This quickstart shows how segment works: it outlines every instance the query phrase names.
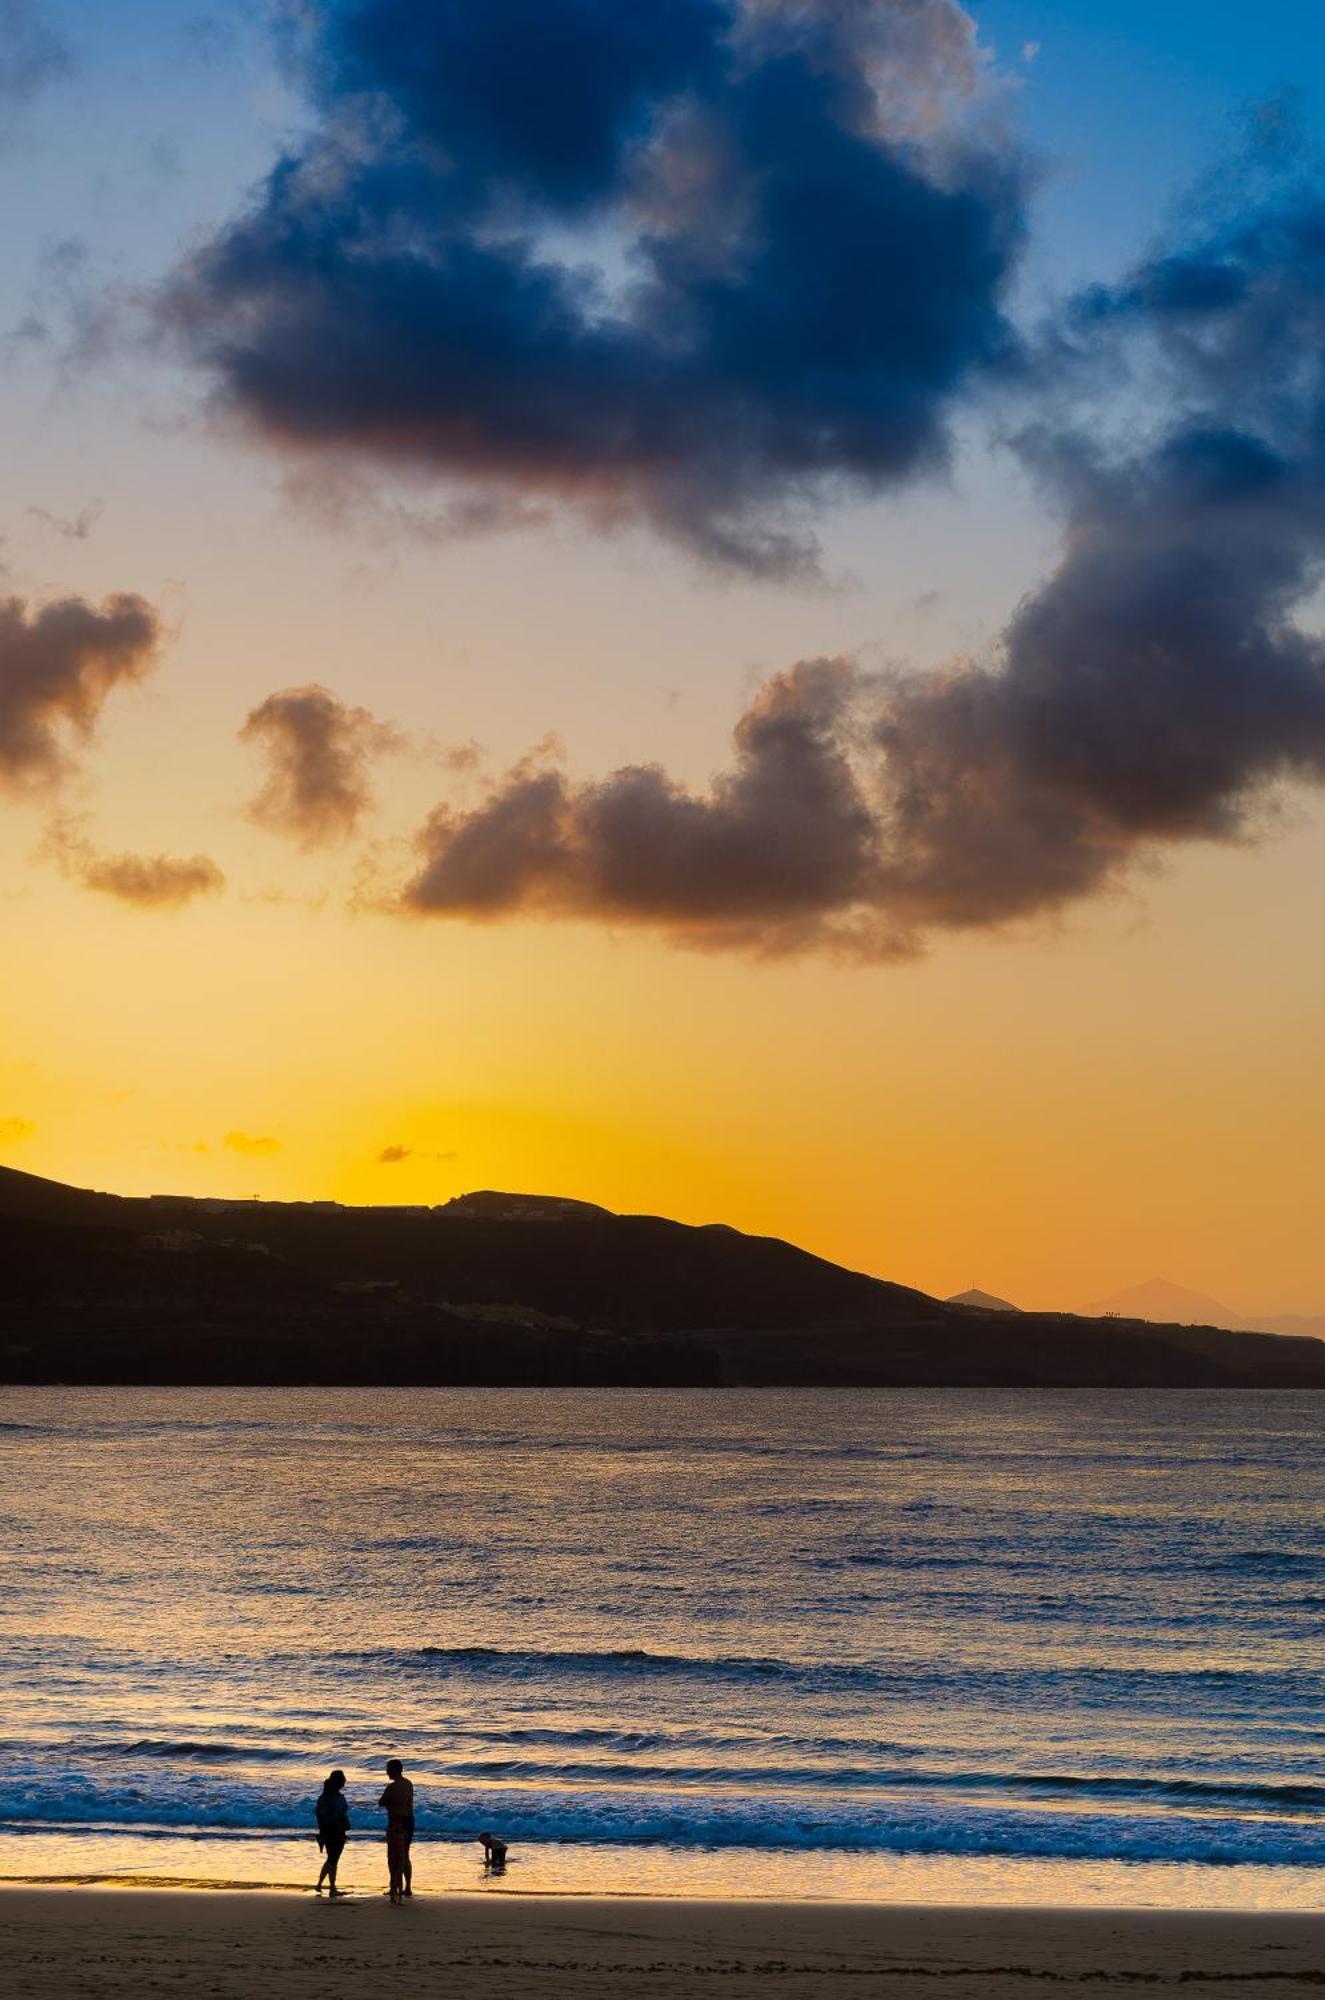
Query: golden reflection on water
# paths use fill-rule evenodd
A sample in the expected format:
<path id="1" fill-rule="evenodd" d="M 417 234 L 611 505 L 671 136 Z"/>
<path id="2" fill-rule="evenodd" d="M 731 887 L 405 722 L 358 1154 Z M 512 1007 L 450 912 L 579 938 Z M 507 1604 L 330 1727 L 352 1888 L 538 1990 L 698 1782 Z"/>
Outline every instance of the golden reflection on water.
<path id="1" fill-rule="evenodd" d="M 1319 1911 L 1323 1894 L 1320 1873 L 1308 1868 L 1209 1867 L 1101 1862 L 1023 1861 L 1001 1857 L 822 1855 L 812 1851 L 684 1850 L 645 1847 L 618 1849 L 551 1843 L 518 1848 L 503 1875 L 492 1875 L 459 1843 L 418 1841 L 414 1850 L 416 1894 L 479 1894 L 621 1896 L 763 1900 L 820 1900 L 905 1905 Z M 0 1834 L 0 1882 L 112 1888 L 255 1889 L 312 1894 L 319 1857 L 313 1841 L 269 1839 L 201 1840 L 111 1834 L 98 1838 L 92 1867 L 87 1839 L 46 1833 L 20 1837 Z M 385 1849 L 382 1842 L 364 1839 L 349 1843 L 340 1870 L 341 1885 L 352 1897 L 386 1895 Z"/>
<path id="2" fill-rule="evenodd" d="M 348 1771 L 353 1821 L 342 1882 L 375 1894 L 386 1876 L 376 1802 L 386 1755 L 401 1752 L 420 1788 L 419 1886 L 442 1892 L 825 1896 L 880 1901 L 1318 1908 L 1325 1819 L 1319 1776 L 1318 1663 L 1325 1590 L 1325 1398 L 888 1393 L 104 1391 L 8 1391 L 0 1413 L 0 1877 L 308 1885 L 317 1873 L 311 1799 L 332 1763 Z M 488 1824 L 513 1841 L 509 1873 L 485 1878 L 474 1834 Z"/>

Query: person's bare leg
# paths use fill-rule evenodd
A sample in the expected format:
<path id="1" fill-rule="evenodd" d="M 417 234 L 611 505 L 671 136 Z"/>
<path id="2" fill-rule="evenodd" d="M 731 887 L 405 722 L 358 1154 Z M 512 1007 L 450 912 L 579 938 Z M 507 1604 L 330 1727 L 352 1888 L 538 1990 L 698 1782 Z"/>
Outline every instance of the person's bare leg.
<path id="1" fill-rule="evenodd" d="M 338 1898 L 341 1894 L 337 1885 L 337 1876 L 340 1854 L 338 1853 L 333 1857 L 329 1857 L 326 1866 L 329 1888 L 329 1897 Z"/>
<path id="2" fill-rule="evenodd" d="M 412 1897 L 412 1867 L 411 1844 L 407 1841 L 404 1847 L 402 1857 L 402 1894 L 406 1897 Z"/>
<path id="3" fill-rule="evenodd" d="M 324 1880 L 327 1878 L 330 1867 L 330 1863 L 329 1859 L 324 1859 L 317 1879 L 316 1888 L 316 1893 L 321 1893 Z"/>

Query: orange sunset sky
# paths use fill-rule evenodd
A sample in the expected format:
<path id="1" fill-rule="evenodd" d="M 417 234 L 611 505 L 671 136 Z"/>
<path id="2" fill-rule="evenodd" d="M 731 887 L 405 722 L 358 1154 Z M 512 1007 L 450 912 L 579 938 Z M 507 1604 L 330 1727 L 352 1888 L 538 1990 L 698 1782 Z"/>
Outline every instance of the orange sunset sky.
<path id="1" fill-rule="evenodd" d="M 1320 1228 L 1325 821 L 1317 788 L 1275 771 L 1235 837 L 1143 840 L 1085 893 L 974 924 L 925 923 L 896 953 L 706 932 L 613 910 L 412 911 L 401 904 L 431 812 L 475 812 L 528 756 L 573 783 L 652 763 L 699 797 L 733 763 L 732 731 L 768 679 L 803 659 L 850 658 L 864 675 L 941 673 L 990 656 L 1019 606 L 1063 561 L 1071 529 L 1006 441 L 1009 420 L 975 402 L 947 413 L 948 459 L 898 483 L 817 498 L 818 573 L 721 568 L 651 519 L 537 493 L 539 517 L 481 535 L 444 526 L 433 473 L 290 445 L 219 402 L 205 367 L 141 325 L 157 287 L 248 202 L 275 155 L 316 122 L 297 78 L 248 19 L 208 52 L 174 42 L 163 10 L 134 1 L 113 38 L 101 24 L 16 109 L 0 172 L 26 200 L 7 273 L 3 370 L 5 589 L 25 607 L 140 593 L 160 622 L 153 656 L 84 717 L 55 714 L 56 759 L 22 771 L 0 798 L 0 897 L 6 940 L 0 1011 L 0 1164 L 110 1190 L 419 1203 L 485 1187 L 546 1191 L 787 1237 L 839 1261 L 944 1295 L 975 1283 L 1028 1307 L 1076 1306 L 1159 1273 L 1249 1311 L 1325 1311 Z M 1004 303 L 1023 329 L 1091 274 L 1111 280 L 1150 250 L 1235 109 L 1252 52 L 1218 37 L 1207 74 L 1180 67 L 1160 25 L 1146 54 L 1176 110 L 1169 135 L 1145 140 L 1125 187 L 1105 171 L 1128 111 L 1123 75 L 1092 60 L 1102 7 L 1072 6 L 1062 18 L 1029 7 L 976 9 L 984 89 L 997 87 L 998 144 L 1031 148 L 1030 238 Z M 332 827 L 300 831 L 254 803 L 273 765 L 247 718 L 274 693 L 313 685 L 375 719 L 359 803 Z M 110 863 L 127 856 L 205 858 L 216 875 L 186 897 L 127 893 Z"/>

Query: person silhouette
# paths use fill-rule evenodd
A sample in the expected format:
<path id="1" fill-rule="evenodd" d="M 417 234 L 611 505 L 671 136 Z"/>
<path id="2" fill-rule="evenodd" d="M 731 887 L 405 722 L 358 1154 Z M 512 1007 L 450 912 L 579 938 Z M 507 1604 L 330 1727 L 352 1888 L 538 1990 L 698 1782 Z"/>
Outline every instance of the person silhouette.
<path id="1" fill-rule="evenodd" d="M 505 1869 L 508 1849 L 505 1841 L 489 1832 L 483 1832 L 477 1837 L 484 1850 L 485 1869 L 492 1873 L 502 1873 Z"/>
<path id="2" fill-rule="evenodd" d="M 404 1775 L 401 1760 L 392 1757 L 386 1764 L 388 1783 L 381 1796 L 378 1807 L 387 1813 L 386 1838 L 390 1900 L 395 1902 L 412 1895 L 412 1866 L 410 1850 L 414 1831 L 414 1786 Z"/>
<path id="3" fill-rule="evenodd" d="M 325 1879 L 332 1899 L 342 1894 L 337 1885 L 337 1870 L 346 1841 L 350 1823 L 348 1808 L 344 1793 L 346 1779 L 343 1770 L 335 1769 L 329 1775 L 316 1802 L 317 1843 L 325 1858 L 317 1880 L 316 1891 L 320 1894 Z"/>

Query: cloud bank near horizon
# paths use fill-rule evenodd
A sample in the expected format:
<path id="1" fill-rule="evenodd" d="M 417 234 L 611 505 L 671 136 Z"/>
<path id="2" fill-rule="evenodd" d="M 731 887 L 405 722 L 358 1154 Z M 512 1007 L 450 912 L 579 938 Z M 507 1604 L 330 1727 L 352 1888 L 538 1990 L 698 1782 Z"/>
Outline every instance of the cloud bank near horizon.
<path id="1" fill-rule="evenodd" d="M 318 15 L 307 66 L 315 128 L 280 158 L 251 205 L 194 254 L 161 296 L 163 319 L 213 383 L 217 404 L 276 445 L 443 482 L 499 502 L 566 501 L 600 527 L 642 521 L 715 563 L 767 574 L 802 571 L 816 560 L 805 511 L 838 490 L 872 496 L 944 463 L 954 400 L 1016 351 L 1003 303 L 1024 238 L 1028 164 L 987 108 L 987 76 L 969 16 L 951 0 L 676 0 L 639 10 L 611 0 L 435 0 L 335 0 Z"/>

